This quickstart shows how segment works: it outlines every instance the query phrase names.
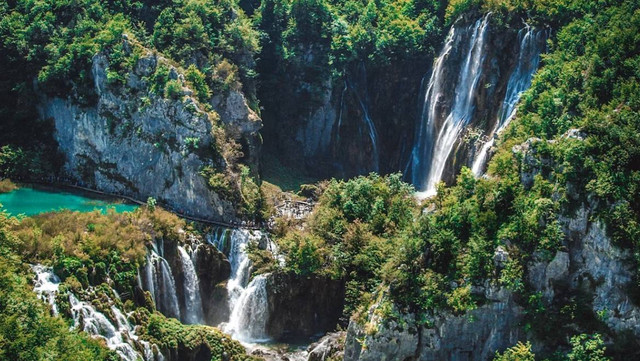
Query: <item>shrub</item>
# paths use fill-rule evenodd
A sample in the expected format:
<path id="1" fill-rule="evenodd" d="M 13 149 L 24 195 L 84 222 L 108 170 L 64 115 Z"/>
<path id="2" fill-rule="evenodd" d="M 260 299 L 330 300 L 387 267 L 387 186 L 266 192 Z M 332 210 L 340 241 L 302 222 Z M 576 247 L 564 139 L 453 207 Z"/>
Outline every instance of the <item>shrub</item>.
<path id="1" fill-rule="evenodd" d="M 164 97 L 167 98 L 177 100 L 182 98 L 183 94 L 182 85 L 180 81 L 178 80 L 170 80 L 166 82 L 164 90 Z"/>

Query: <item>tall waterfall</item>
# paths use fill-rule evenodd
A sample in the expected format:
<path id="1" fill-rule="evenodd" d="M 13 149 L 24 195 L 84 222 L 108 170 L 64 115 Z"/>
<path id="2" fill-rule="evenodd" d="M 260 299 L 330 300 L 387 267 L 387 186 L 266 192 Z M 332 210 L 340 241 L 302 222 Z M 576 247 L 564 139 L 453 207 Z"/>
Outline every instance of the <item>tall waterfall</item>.
<path id="1" fill-rule="evenodd" d="M 191 257 L 182 245 L 177 247 L 182 262 L 184 277 L 184 291 L 186 314 L 184 315 L 186 323 L 190 324 L 203 323 L 203 310 L 200 292 L 200 287 L 198 277 L 193 263 Z"/>
<path id="2" fill-rule="evenodd" d="M 450 85 L 444 83 L 445 79 L 444 73 L 446 60 L 454 45 L 457 44 L 465 29 L 452 28 L 449 33 L 444 48 L 435 64 L 425 96 L 418 138 L 412 154 L 413 183 L 427 195 L 435 194 L 435 186 L 440 180 L 447 160 L 463 128 L 471 119 L 474 109 L 473 96 L 477 88 L 484 54 L 484 45 L 488 29 L 490 13 L 475 22 L 466 50 L 467 55 L 461 67 L 458 79 L 455 88 L 455 97 L 452 101 L 452 105 L 442 124 L 437 124 L 439 103 L 444 101 L 442 92 L 444 87 Z M 426 176 L 424 167 L 428 165 Z"/>
<path id="3" fill-rule="evenodd" d="M 546 31 L 540 30 L 536 30 L 525 23 L 525 27 L 518 32 L 518 41 L 520 45 L 516 67 L 509 79 L 504 100 L 500 109 L 497 122 L 489 134 L 489 140 L 484 144 L 476 156 L 472 166 L 473 173 L 477 176 L 481 175 L 485 166 L 489 150 L 493 145 L 495 140 L 495 136 L 503 130 L 509 123 L 516 113 L 518 103 L 523 92 L 529 88 L 534 74 L 539 66 L 540 56 L 542 49 L 543 40 L 546 39 Z"/>
<path id="4" fill-rule="evenodd" d="M 93 337 L 103 339 L 107 347 L 115 351 L 124 361 L 137 361 L 141 359 L 147 361 L 163 361 L 164 357 L 155 345 L 140 339 L 124 314 L 114 304 L 110 309 L 115 319 L 114 322 L 97 310 L 89 303 L 79 300 L 74 293 L 69 293 L 69 302 L 74 328 L 83 330 Z M 60 282 L 51 269 L 40 265 L 31 266 L 36 275 L 34 282 L 34 290 L 41 298 L 45 298 L 55 312 L 55 299 Z"/>
<path id="5" fill-rule="evenodd" d="M 452 177 L 451 169 L 464 164 L 472 165 L 477 175 L 481 172 L 493 140 L 488 141 L 474 156 L 473 161 L 459 151 L 465 150 L 461 138 L 469 126 L 484 126 L 486 135 L 491 138 L 506 126 L 513 115 L 522 92 L 530 86 L 532 77 L 538 66 L 544 32 L 533 29 L 528 25 L 518 32 L 518 48 L 510 50 L 496 46 L 495 34 L 490 31 L 490 12 L 470 26 L 452 26 L 440 55 L 435 61 L 422 104 L 422 110 L 409 165 L 413 184 L 420 190 L 419 196 L 435 195 L 437 183 L 445 177 Z M 517 61 L 513 61 L 499 51 L 517 52 Z M 505 40 L 500 43 L 508 47 L 510 42 Z"/>

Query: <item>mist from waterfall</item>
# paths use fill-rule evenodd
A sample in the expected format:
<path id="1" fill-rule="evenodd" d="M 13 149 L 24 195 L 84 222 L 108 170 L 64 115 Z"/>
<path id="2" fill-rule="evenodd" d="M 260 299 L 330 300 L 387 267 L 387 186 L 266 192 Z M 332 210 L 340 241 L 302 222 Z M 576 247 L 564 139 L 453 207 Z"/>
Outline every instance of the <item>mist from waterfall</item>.
<path id="1" fill-rule="evenodd" d="M 455 87 L 455 97 L 452 102 L 451 109 L 441 125 L 437 124 L 439 102 L 443 101 L 443 90 L 451 84 L 445 84 L 445 63 L 454 45 L 461 45 L 456 41 L 462 38 L 460 33 L 469 30 L 452 27 L 442 52 L 435 63 L 425 96 L 418 134 L 412 154 L 412 166 L 413 182 L 424 196 L 435 194 L 436 184 L 440 181 L 447 160 L 463 128 L 472 118 L 474 109 L 473 96 L 478 85 L 484 53 L 485 40 L 489 26 L 489 13 L 473 25 L 466 49 L 466 57 L 461 67 Z"/>
<path id="2" fill-rule="evenodd" d="M 503 130 L 510 122 L 516 114 L 517 105 L 523 92 L 530 87 L 533 76 L 538 69 L 543 41 L 547 36 L 547 32 L 543 30 L 537 30 L 525 23 L 525 27 L 518 32 L 518 41 L 520 45 L 516 67 L 510 77 L 508 82 L 504 100 L 501 106 L 497 121 L 488 136 L 489 140 L 485 142 L 475 158 L 472 167 L 473 173 L 477 176 L 482 175 L 487 159 L 489 151 L 493 145 L 495 140 L 495 136 Z"/>

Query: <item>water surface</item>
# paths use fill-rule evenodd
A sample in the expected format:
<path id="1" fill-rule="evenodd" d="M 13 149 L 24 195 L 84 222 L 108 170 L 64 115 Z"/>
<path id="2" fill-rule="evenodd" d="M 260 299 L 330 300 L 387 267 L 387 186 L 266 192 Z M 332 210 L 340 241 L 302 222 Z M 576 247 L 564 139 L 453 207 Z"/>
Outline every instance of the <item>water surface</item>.
<path id="1" fill-rule="evenodd" d="M 67 209 L 72 211 L 89 212 L 96 210 L 106 213 L 107 209 L 114 209 L 117 213 L 134 211 L 138 207 L 132 204 L 111 200 L 92 198 L 64 191 L 56 190 L 46 190 L 27 187 L 25 187 L 6 193 L 0 194 L 0 203 L 2 206 L 1 210 L 5 210 L 11 215 L 16 215 L 23 214 L 30 216 L 42 213 Z"/>

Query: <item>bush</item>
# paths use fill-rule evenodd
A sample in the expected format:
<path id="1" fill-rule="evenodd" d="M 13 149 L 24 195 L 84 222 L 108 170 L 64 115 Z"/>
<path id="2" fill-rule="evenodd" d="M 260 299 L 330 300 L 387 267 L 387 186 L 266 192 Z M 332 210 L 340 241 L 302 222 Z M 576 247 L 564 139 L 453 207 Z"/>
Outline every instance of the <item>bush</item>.
<path id="1" fill-rule="evenodd" d="M 167 98 L 177 100 L 182 98 L 183 96 L 182 83 L 178 80 L 170 80 L 166 82 L 164 90 L 164 97 Z"/>

